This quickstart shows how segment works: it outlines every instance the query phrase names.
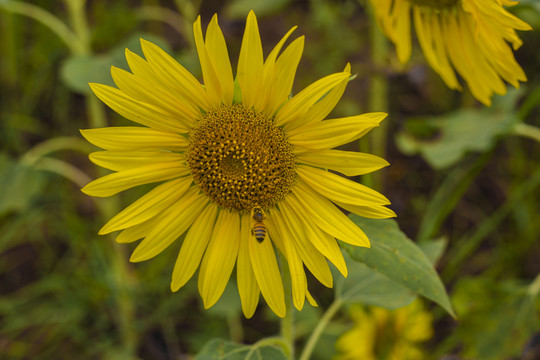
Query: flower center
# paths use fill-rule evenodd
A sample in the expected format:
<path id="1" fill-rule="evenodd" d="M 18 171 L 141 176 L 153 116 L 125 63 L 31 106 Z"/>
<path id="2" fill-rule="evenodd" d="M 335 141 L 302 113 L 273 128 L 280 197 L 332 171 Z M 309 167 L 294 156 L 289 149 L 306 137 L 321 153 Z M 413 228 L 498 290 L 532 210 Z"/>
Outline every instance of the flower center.
<path id="1" fill-rule="evenodd" d="M 409 0 L 412 4 L 420 6 L 425 6 L 430 7 L 436 9 L 450 8 L 458 4 L 460 0 Z"/>
<path id="2" fill-rule="evenodd" d="M 205 194 L 221 207 L 246 213 L 255 207 L 268 208 L 274 206 L 288 194 L 295 180 L 296 174 L 294 170 L 296 162 L 292 151 L 292 147 L 281 128 L 275 126 L 273 119 L 240 104 L 229 106 L 223 105 L 202 115 L 198 120 L 196 127 L 189 133 L 189 143 L 186 158 L 194 180 Z"/>

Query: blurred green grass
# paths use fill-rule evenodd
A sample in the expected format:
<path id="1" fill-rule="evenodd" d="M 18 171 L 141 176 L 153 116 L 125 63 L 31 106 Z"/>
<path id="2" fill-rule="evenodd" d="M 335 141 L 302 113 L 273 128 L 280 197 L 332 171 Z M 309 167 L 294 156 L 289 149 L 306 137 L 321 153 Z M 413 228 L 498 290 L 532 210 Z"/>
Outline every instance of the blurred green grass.
<path id="1" fill-rule="evenodd" d="M 124 44 L 144 33 L 170 46 L 170 52 L 197 76 L 200 71 L 188 29 L 199 6 L 205 24 L 217 11 L 233 59 L 237 58 L 248 4 L 244 1 L 135 1 L 123 0 L 112 2 L 93 0 L 85 5 L 93 54 L 85 55 L 100 65 L 77 69 L 66 75 L 66 64 L 73 63 L 73 55 L 58 37 L 37 21 L 0 9 L 0 235 L 0 358 L 121 358 L 184 359 L 200 350 L 207 341 L 217 336 L 250 343 L 279 332 L 275 317 L 261 308 L 250 321 L 241 316 L 236 291 L 228 291 L 215 308 L 204 311 L 194 280 L 178 293 L 169 292 L 170 276 L 179 248 L 178 242 L 150 262 L 131 264 L 127 260 L 134 245 L 116 245 L 111 237 L 97 237 L 97 231 L 107 220 L 99 210 L 107 200 L 91 199 L 79 191 L 80 173 L 68 179 L 51 171 L 51 166 L 38 162 L 31 166 L 24 162 L 25 154 L 43 141 L 60 137 L 79 137 L 78 129 L 90 127 L 84 83 L 108 76 L 109 65 L 125 66 L 121 59 Z M 296 92 L 318 78 L 342 69 L 348 61 L 358 76 L 351 84 L 332 116 L 345 116 L 368 111 L 371 74 L 384 74 L 390 80 L 388 159 L 392 165 L 383 171 L 384 193 L 390 198 L 402 229 L 412 238 L 442 236 L 448 239 L 448 249 L 438 266 L 461 319 L 454 322 L 438 308 L 431 309 L 436 317 L 436 335 L 428 345 L 434 359 L 454 352 L 465 358 L 508 359 L 519 356 L 527 340 L 540 330 L 538 290 L 529 286 L 540 272 L 540 222 L 540 196 L 536 180 L 540 162 L 540 146 L 533 140 L 504 131 L 494 132 L 487 147 L 465 150 L 452 164 L 438 167 L 418 154 L 406 153 L 393 138 L 406 135 L 420 141 L 430 126 L 428 119 L 439 119 L 453 110 L 466 111 L 484 121 L 508 112 L 516 120 L 540 127 L 539 100 L 534 97 L 540 86 L 539 31 L 523 34 L 524 46 L 515 55 L 529 77 L 521 92 L 494 100 L 507 108 L 478 109 L 469 93 L 450 92 L 416 53 L 411 64 L 396 67 L 393 53 L 386 64 L 370 64 L 369 19 L 362 1 L 281 1 L 273 3 L 256 1 L 265 54 L 292 25 L 300 25 L 296 35 L 306 34 L 306 49 L 293 87 Z M 84 155 L 90 150 L 81 145 L 77 152 L 65 148 L 49 155 L 95 179 L 100 174 Z M 45 0 L 34 3 L 69 24 L 69 13 L 65 2 Z M 540 9 L 530 1 L 515 10 L 537 29 L 540 24 Z M 177 29 L 166 22 L 153 20 L 143 9 L 159 6 L 168 10 L 164 19 L 178 20 Z M 332 291 L 312 283 L 313 291 L 323 308 L 331 301 Z M 117 206 L 124 207 L 146 190 L 137 189 L 116 197 Z M 304 310 L 310 316 L 299 316 L 299 328 L 320 316 L 320 310 Z M 128 124 L 107 108 L 108 124 Z M 485 126 L 470 130 L 485 136 Z M 472 238 L 477 243 L 468 251 Z M 342 315 L 337 324 L 348 321 Z M 513 342 L 500 341 L 512 336 Z M 516 98 L 508 105 L 508 96 Z"/>

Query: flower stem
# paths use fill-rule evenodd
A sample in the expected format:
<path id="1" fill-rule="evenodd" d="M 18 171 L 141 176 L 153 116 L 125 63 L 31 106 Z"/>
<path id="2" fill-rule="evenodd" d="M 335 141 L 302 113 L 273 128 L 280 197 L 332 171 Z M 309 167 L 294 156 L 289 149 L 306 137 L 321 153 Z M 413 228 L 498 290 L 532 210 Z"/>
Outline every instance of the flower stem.
<path id="1" fill-rule="evenodd" d="M 285 299 L 286 311 L 285 315 L 281 320 L 281 329 L 280 327 L 281 336 L 287 345 L 289 349 L 288 358 L 292 360 L 294 357 L 295 350 L 294 347 L 294 310 L 292 304 L 292 286 L 291 281 L 290 274 L 287 262 L 283 255 L 280 254 L 280 260 L 281 266 L 283 273 L 283 280 Z"/>
<path id="2" fill-rule="evenodd" d="M 307 342 L 299 359 L 300 360 L 308 360 L 310 357 L 322 333 L 330 321 L 337 312 L 341 307 L 343 305 L 343 301 L 339 298 L 334 300 L 334 301 L 326 311 L 325 313 L 318 323 Z"/>
<path id="3" fill-rule="evenodd" d="M 192 35 L 192 25 L 196 18 L 199 11 L 201 0 L 192 0 L 188 1 L 182 0 L 174 0 L 179 13 L 183 19 L 181 23 L 182 27 L 181 33 L 183 34 L 184 39 L 190 43 L 192 50 L 195 46 L 194 39 Z"/>
<path id="4" fill-rule="evenodd" d="M 23 15 L 32 18 L 46 26 L 56 34 L 70 49 L 72 53 L 77 53 L 81 51 L 80 44 L 76 36 L 62 21 L 52 14 L 38 6 L 21 1 L 10 1 L 6 2 L 0 2 L 0 8 L 15 14 Z"/>
<path id="5" fill-rule="evenodd" d="M 117 310 L 115 313 L 123 348 L 124 354 L 127 359 L 133 357 L 137 343 L 137 334 L 133 327 L 135 308 L 132 291 L 134 289 L 136 280 L 130 272 L 126 260 L 125 249 L 118 244 L 109 236 L 111 248 L 109 259 L 114 287 L 112 294 L 116 304 Z M 91 54 L 90 33 L 85 11 L 86 0 L 64 0 L 68 9 L 71 24 L 74 30 L 78 45 L 74 54 L 83 55 Z M 86 99 L 87 111 L 90 124 L 93 128 L 106 126 L 105 116 L 103 107 L 95 96 L 87 94 Z M 100 201 L 98 208 L 103 218 L 106 220 L 110 219 L 117 211 L 119 207 L 117 198 L 111 198 Z"/>
<path id="6" fill-rule="evenodd" d="M 387 40 L 378 27 L 374 14 L 370 18 L 370 33 L 371 55 L 372 66 L 380 71 L 375 71 L 370 78 L 369 104 L 368 109 L 373 112 L 388 112 L 388 82 L 385 74 L 381 70 L 387 59 L 388 45 Z M 376 155 L 385 158 L 388 135 L 388 120 L 384 120 L 381 124 L 379 128 L 374 130 L 371 134 L 371 152 Z M 379 190 L 382 189 L 382 172 L 376 172 L 372 174 L 372 184 L 368 184 Z"/>
<path id="7" fill-rule="evenodd" d="M 101 128 L 107 126 L 104 109 L 102 105 L 96 97 L 92 94 L 86 96 L 85 100 L 87 108 L 90 125 L 91 128 Z"/>
<path id="8" fill-rule="evenodd" d="M 76 35 L 78 44 L 76 54 L 79 55 L 85 55 L 90 53 L 90 41 L 88 25 L 86 20 L 85 7 L 86 0 L 64 0 L 68 8 L 70 21 Z"/>

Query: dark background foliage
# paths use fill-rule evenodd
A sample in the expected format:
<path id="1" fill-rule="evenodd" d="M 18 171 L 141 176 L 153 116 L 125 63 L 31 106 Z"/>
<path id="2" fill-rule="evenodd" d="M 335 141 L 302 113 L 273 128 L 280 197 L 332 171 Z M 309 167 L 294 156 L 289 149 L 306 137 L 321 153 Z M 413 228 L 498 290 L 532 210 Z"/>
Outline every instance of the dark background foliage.
<path id="1" fill-rule="evenodd" d="M 134 245 L 117 245 L 111 237 L 96 236 L 99 229 L 111 215 L 99 209 L 124 207 L 149 188 L 135 189 L 110 200 L 90 198 L 80 192 L 81 185 L 100 174 L 85 156 L 94 148 L 80 138 L 79 129 L 93 126 L 89 119 L 103 112 L 109 124 L 121 125 L 129 122 L 101 106 L 89 92 L 88 81 L 110 83 L 110 65 L 128 68 L 123 57 L 124 47 L 140 53 L 139 36 L 161 45 L 199 78 L 200 70 L 190 31 L 195 15 L 201 13 L 204 28 L 214 13 L 218 13 L 234 67 L 240 47 L 245 17 L 250 7 L 256 11 L 266 54 L 289 28 L 299 24 L 294 36 L 306 35 L 306 46 L 294 86 L 295 93 L 322 76 L 341 70 L 349 61 L 356 76 L 332 116 L 348 116 L 369 111 L 388 111 L 387 124 L 361 143 L 349 144 L 346 149 L 375 152 L 389 160 L 392 166 L 358 180 L 379 188 L 392 202 L 401 229 L 420 244 L 439 237 L 447 246 L 437 266 L 459 318 L 456 322 L 435 305 L 427 305 L 434 316 L 435 337 L 426 345 L 430 359 L 452 354 L 463 358 L 494 359 L 526 358 L 536 350 L 528 341 L 538 334 L 540 231 L 540 148 L 521 124 L 539 126 L 540 80 L 540 35 L 537 30 L 520 34 L 525 44 L 515 55 L 530 79 L 518 90 L 511 89 L 505 97 L 496 96 L 492 108 L 481 107 L 466 89 L 463 93 L 450 91 L 426 64 L 418 48 L 407 65 L 398 64 L 391 45 L 382 60 L 373 62 L 373 24 L 366 1 L 217 0 L 187 1 L 144 0 L 87 1 L 84 10 L 89 29 L 87 48 L 75 52 L 39 21 L 10 11 L 11 1 L 0 1 L 0 297 L 0 358 L 188 359 L 199 351 L 208 340 L 217 337 L 248 343 L 279 333 L 278 321 L 262 302 L 252 319 L 246 320 L 241 313 L 234 281 L 215 307 L 204 311 L 194 280 L 177 293 L 170 293 L 170 277 L 179 247 L 178 242 L 151 261 L 133 265 L 127 261 Z M 309 285 L 321 306 L 317 309 L 308 307 L 297 315 L 298 345 L 302 344 L 334 294 L 314 281 Z M 326 359 L 334 353 L 332 342 L 350 326 L 344 311 L 327 331 L 314 358 Z M 33 3 L 76 29 L 67 1 L 40 0 Z M 513 11 L 538 30 L 540 9 L 534 1 L 525 1 Z M 382 79 L 388 90 L 374 90 L 374 78 Z M 373 99 L 382 99 L 387 108 L 373 108 Z M 381 150 L 381 133 L 388 134 Z"/>

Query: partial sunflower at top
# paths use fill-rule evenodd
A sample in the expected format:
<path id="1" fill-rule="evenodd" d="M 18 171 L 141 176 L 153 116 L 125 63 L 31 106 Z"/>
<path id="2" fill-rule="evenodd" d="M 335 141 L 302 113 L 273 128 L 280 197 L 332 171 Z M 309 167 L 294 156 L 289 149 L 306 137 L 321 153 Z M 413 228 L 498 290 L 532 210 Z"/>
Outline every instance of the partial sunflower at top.
<path id="1" fill-rule="evenodd" d="M 141 184 L 162 183 L 115 216 L 100 231 L 101 235 L 121 230 L 116 240 L 124 244 L 142 239 L 130 259 L 135 262 L 151 259 L 184 235 L 172 276 L 171 289 L 177 292 L 198 270 L 198 288 L 206 308 L 215 304 L 222 294 L 236 264 L 237 283 L 245 317 L 252 317 L 261 293 L 272 310 L 279 316 L 285 316 L 284 288 L 275 250 L 279 251 L 288 263 L 292 284 L 293 304 L 300 310 L 306 300 L 315 303 L 308 290 L 304 266 L 324 285 L 332 287 L 333 281 L 327 259 L 346 276 L 347 269 L 336 239 L 358 246 L 369 246 L 369 239 L 337 206 L 365 217 L 384 218 L 395 216 L 386 198 L 378 192 L 325 170 L 330 169 L 351 176 L 368 173 L 389 165 L 385 160 L 372 155 L 331 149 L 359 138 L 378 125 L 386 117 L 385 113 L 373 113 L 323 121 L 341 98 L 350 76 L 349 65 L 341 72 L 324 77 L 289 99 L 295 74 L 303 51 L 304 37 L 300 37 L 283 47 L 294 28 L 289 31 L 264 60 L 256 17 L 252 11 L 248 16 L 235 80 L 224 38 L 214 15 L 203 38 L 200 17 L 194 24 L 195 41 L 201 64 L 204 86 L 183 67 L 156 45 L 142 40 L 144 59 L 127 50 L 126 55 L 131 73 L 114 67 L 111 72 L 118 88 L 91 83 L 94 93 L 115 111 L 141 126 L 81 130 L 86 139 L 104 150 L 89 155 L 92 162 L 115 172 L 88 183 L 81 191 L 92 196 L 107 197 Z"/>
<path id="2" fill-rule="evenodd" d="M 494 93 L 501 95 L 506 93 L 505 81 L 519 89 L 519 83 L 527 80 L 525 73 L 516 61 L 508 42 L 516 51 L 522 43 L 515 30 L 532 30 L 531 26 L 505 10 L 503 6 L 515 6 L 519 1 L 500 0 L 371 0 L 379 24 L 385 33 L 396 46 L 399 60 L 404 63 L 408 61 L 411 55 L 411 36 L 410 25 L 412 12 L 414 25 L 419 42 L 428 63 L 441 77 L 448 87 L 457 90 L 462 89 L 456 76 L 456 72 L 464 79 L 474 96 L 482 103 L 489 106 Z"/>

